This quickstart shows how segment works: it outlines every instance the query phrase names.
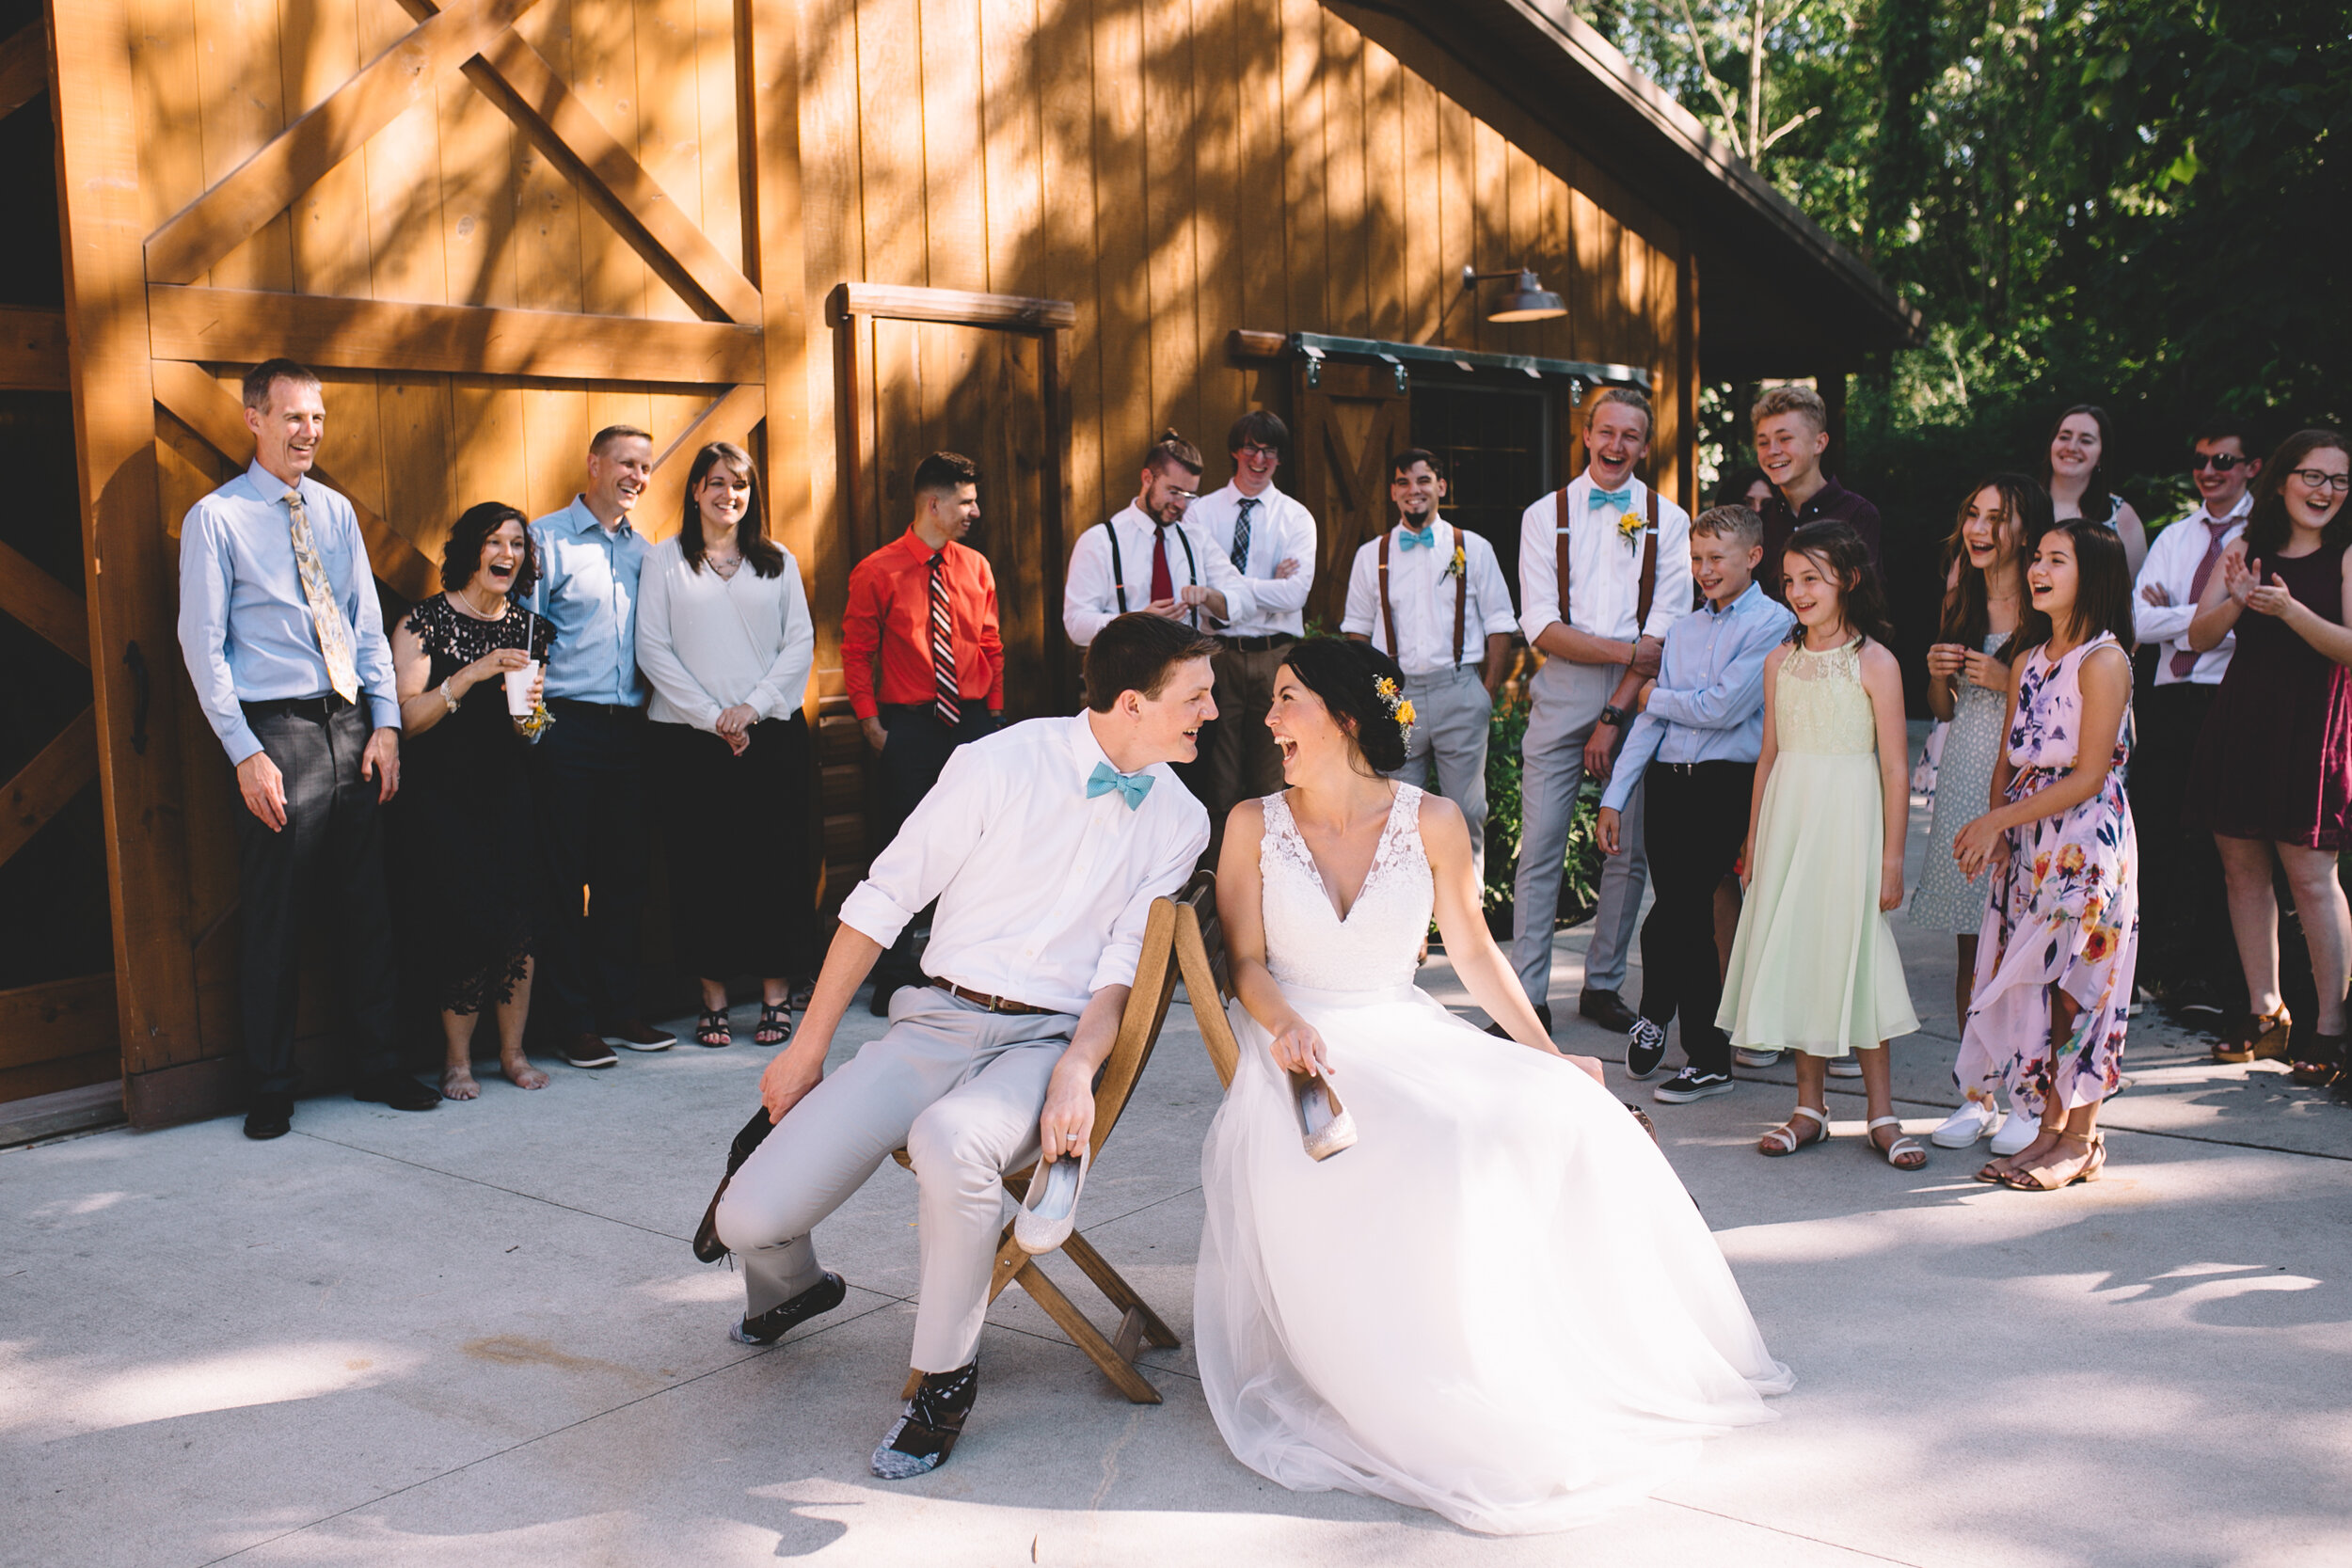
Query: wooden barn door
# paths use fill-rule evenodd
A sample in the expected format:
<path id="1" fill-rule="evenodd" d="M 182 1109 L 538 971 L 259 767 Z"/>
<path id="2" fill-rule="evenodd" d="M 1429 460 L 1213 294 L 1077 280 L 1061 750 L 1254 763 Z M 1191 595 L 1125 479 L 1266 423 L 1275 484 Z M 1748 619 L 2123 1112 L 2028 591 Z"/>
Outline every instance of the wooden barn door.
<path id="1" fill-rule="evenodd" d="M 535 515 L 561 508 L 579 486 L 589 435 L 612 422 L 651 430 L 660 465 L 637 521 L 655 539 L 675 531 L 687 461 L 704 441 L 730 438 L 765 454 L 771 532 L 804 558 L 809 550 L 796 7 L 668 0 L 367 0 L 357 6 L 140 8 L 131 0 L 50 0 L 48 74 L 68 85 L 56 108 L 76 445 L 89 582 L 87 618 L 128 1111 L 151 1125 L 227 1109 L 241 1096 L 233 775 L 199 708 L 175 642 L 177 531 L 187 508 L 250 460 L 235 388 L 247 366 L 283 353 L 322 372 L 329 424 L 315 476 L 353 499 L 389 612 L 437 589 L 440 543 L 464 506 L 499 499 Z M 322 1062 L 338 1022 L 330 990 L 306 975 L 299 1034 Z"/>
<path id="2" fill-rule="evenodd" d="M 912 516 L 911 477 L 923 457 L 940 449 L 960 452 L 979 466 L 981 519 L 966 542 L 988 557 L 995 577 L 1007 665 L 1006 717 L 1010 721 L 1075 708 L 1074 669 L 1059 616 L 1068 546 L 1062 529 L 1064 420 L 1059 409 L 1058 332 L 1074 322 L 1074 308 L 1064 302 L 927 289 L 844 284 L 832 296 L 837 348 L 843 515 L 850 564 L 901 534 Z M 825 780 L 828 884 L 836 902 L 853 884 L 870 849 L 862 802 L 868 797 L 870 756 L 843 699 L 827 699 L 821 761 Z"/>
<path id="3" fill-rule="evenodd" d="M 1393 453 L 1410 445 L 1409 394 L 1393 367 L 1301 359 L 1295 366 L 1293 393 L 1295 496 L 1318 520 L 1320 555 L 1315 585 L 1306 611 L 1310 620 L 1336 632 L 1343 619 L 1351 567 L 1358 548 L 1391 524 L 1388 464 Z"/>

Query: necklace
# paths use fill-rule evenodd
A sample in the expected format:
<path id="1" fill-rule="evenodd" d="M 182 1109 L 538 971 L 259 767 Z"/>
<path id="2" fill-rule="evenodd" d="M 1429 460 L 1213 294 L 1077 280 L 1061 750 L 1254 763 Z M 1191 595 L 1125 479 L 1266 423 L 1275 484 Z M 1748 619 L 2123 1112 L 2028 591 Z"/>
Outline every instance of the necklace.
<path id="1" fill-rule="evenodd" d="M 455 600 L 466 612 L 477 619 L 485 621 L 499 621 L 504 618 L 508 607 L 505 595 L 501 594 L 493 595 L 498 608 L 495 611 L 481 610 L 471 599 L 471 588 L 469 584 L 454 595 Z"/>

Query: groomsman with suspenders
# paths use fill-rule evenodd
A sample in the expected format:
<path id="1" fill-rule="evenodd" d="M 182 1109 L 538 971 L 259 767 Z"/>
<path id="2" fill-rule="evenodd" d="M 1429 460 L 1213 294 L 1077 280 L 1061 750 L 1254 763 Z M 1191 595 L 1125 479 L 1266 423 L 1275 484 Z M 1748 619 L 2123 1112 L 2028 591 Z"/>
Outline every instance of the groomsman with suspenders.
<path id="1" fill-rule="evenodd" d="M 1437 510 L 1447 490 L 1434 454 L 1418 447 L 1398 452 L 1391 461 L 1391 494 L 1400 523 L 1360 546 L 1354 559 L 1342 631 L 1389 653 L 1405 672 L 1405 692 L 1416 710 L 1404 768 L 1395 776 L 1426 788 L 1433 762 L 1439 791 L 1466 816 L 1475 866 L 1483 879 L 1486 805 L 1485 769 L 1493 695 L 1507 668 L 1514 620 L 1509 594 L 1491 546 L 1486 539 L 1441 518 Z"/>
<path id="2" fill-rule="evenodd" d="M 1585 772 L 1605 779 L 1630 721 L 1629 708 L 1644 682 L 1657 674 L 1665 630 L 1693 605 L 1686 513 L 1632 475 L 1647 451 L 1653 422 L 1646 396 L 1631 388 L 1610 387 L 1596 396 L 1587 413 L 1588 468 L 1566 486 L 1530 504 L 1521 519 L 1521 623 L 1530 644 L 1548 656 L 1536 674 L 1523 753 L 1521 846 L 1516 879 L 1513 964 L 1531 1001 L 1549 1026 L 1552 941 L 1566 845 Z M 1625 852 L 1605 862 L 1579 1011 L 1614 1033 L 1630 1029 L 1634 1016 L 1620 997 L 1646 876 L 1638 796 L 1622 818 Z"/>
<path id="3" fill-rule="evenodd" d="M 1063 624 L 1071 643 L 1083 651 L 1113 618 L 1130 611 L 1145 611 L 1183 622 L 1196 629 L 1212 629 L 1248 613 L 1255 602 L 1235 567 L 1185 516 L 1204 467 L 1199 450 L 1170 428 L 1147 451 L 1136 499 L 1106 522 L 1086 529 L 1073 548 L 1066 579 Z"/>

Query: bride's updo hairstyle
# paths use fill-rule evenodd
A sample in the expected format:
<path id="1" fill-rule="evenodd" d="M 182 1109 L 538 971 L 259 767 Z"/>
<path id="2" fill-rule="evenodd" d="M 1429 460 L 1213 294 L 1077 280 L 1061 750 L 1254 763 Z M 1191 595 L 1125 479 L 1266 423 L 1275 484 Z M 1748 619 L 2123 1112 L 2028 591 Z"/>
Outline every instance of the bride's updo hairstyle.
<path id="1" fill-rule="evenodd" d="M 1295 676 L 1323 703 L 1336 723 L 1350 734 L 1367 764 L 1379 773 L 1400 770 L 1406 762 L 1406 743 L 1403 728 L 1379 687 L 1385 680 L 1401 691 L 1405 676 L 1395 660 L 1368 643 L 1328 635 L 1314 635 L 1293 642 L 1282 658 Z"/>

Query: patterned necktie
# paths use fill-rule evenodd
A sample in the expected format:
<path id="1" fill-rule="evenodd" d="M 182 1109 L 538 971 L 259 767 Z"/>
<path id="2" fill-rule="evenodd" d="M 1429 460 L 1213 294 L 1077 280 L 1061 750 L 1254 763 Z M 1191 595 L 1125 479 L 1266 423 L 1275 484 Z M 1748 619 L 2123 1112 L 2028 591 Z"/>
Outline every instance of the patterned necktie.
<path id="1" fill-rule="evenodd" d="M 1255 499 L 1240 499 L 1231 554 L 1231 561 L 1236 571 L 1247 575 L 1251 531 L 1251 511 L 1258 503 Z"/>
<path id="2" fill-rule="evenodd" d="M 360 689 L 349 628 L 333 593 L 298 490 L 289 489 L 283 496 L 291 519 L 291 539 L 301 585 L 334 692 L 346 703 L 357 703 Z"/>
<path id="3" fill-rule="evenodd" d="M 961 715 L 957 673 L 952 637 L 952 618 L 944 573 L 945 548 L 933 554 L 930 565 L 929 594 L 931 657 L 935 687 L 934 710 L 941 721 L 951 727 L 959 726 Z"/>
<path id="4" fill-rule="evenodd" d="M 2204 521 L 2209 532 L 2208 544 L 2194 575 L 2187 603 L 2192 609 L 2200 602 L 2223 548 L 2223 540 L 2232 525 L 2232 519 L 2217 519 L 2208 516 Z M 2201 655 L 2185 646 L 2170 660 L 2171 673 L 2179 679 L 2187 679 Z"/>

